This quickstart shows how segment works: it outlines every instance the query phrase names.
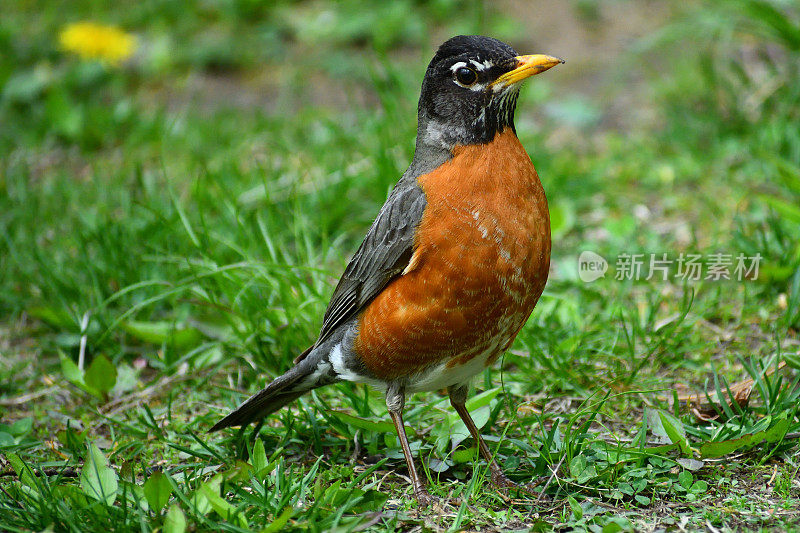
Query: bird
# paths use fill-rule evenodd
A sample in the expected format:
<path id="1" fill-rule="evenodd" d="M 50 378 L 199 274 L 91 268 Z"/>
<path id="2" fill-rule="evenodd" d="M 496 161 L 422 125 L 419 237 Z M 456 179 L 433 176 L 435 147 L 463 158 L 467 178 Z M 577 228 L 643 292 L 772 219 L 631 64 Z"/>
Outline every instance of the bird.
<path id="1" fill-rule="evenodd" d="M 544 289 L 548 277 L 551 246 L 550 221 L 546 196 L 532 161 L 516 135 L 514 116 L 521 82 L 565 61 L 545 54 L 519 55 L 510 45 L 492 37 L 459 34 L 440 45 L 424 74 L 418 106 L 418 127 L 413 159 L 392 190 L 337 284 L 322 320 L 321 332 L 314 344 L 294 359 L 293 366 L 213 426 L 210 431 L 246 425 L 270 415 L 313 389 L 342 381 L 365 383 L 384 391 L 386 405 L 402 447 L 415 499 L 423 506 L 435 501 L 417 470 L 405 430 L 403 415 L 406 395 L 417 392 L 446 390 L 451 404 L 465 424 L 491 471 L 491 483 L 503 490 L 515 486 L 498 465 L 465 406 L 470 379 L 495 362 L 508 349 L 528 319 Z"/>

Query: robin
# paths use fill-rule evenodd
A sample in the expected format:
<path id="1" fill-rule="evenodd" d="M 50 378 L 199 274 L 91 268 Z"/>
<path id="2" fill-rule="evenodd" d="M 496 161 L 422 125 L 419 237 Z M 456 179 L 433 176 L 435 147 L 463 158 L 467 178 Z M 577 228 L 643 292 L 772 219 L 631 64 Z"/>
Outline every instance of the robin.
<path id="1" fill-rule="evenodd" d="M 493 484 L 502 488 L 515 486 L 499 468 L 465 406 L 470 379 L 490 365 L 510 346 L 540 298 L 548 276 L 551 245 L 549 213 L 545 194 L 532 162 L 515 134 L 514 115 L 521 82 L 564 61 L 547 55 L 519 55 L 510 45 L 486 36 L 456 36 L 442 44 L 431 61 L 424 76 L 418 108 L 418 130 L 414 158 L 390 194 L 339 281 L 325 313 L 320 335 L 314 344 L 294 360 L 294 366 L 217 423 L 210 431 L 249 424 L 274 412 L 313 389 L 344 380 L 370 384 L 385 391 L 386 404 L 400 440 L 417 500 L 424 505 L 432 500 L 416 469 L 406 435 L 402 414 L 407 393 L 447 389 L 451 403 L 471 433 L 491 471 Z"/>

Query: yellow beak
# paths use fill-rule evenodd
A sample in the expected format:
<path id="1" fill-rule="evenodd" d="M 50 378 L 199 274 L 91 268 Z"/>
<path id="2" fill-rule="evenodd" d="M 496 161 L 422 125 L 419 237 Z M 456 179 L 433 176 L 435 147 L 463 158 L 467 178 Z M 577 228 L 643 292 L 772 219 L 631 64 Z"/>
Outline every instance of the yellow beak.
<path id="1" fill-rule="evenodd" d="M 539 54 L 516 56 L 517 65 L 516 68 L 503 74 L 489 85 L 493 87 L 499 85 L 504 87 L 518 83 L 526 79 L 531 76 L 541 73 L 557 65 L 565 62 L 564 60 L 551 56 Z"/>

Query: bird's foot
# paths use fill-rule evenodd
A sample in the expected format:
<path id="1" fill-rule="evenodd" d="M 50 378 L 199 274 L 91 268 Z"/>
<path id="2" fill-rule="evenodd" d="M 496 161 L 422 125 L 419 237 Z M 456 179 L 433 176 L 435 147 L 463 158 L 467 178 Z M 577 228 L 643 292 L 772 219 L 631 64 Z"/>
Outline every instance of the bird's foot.
<path id="1" fill-rule="evenodd" d="M 499 468 L 492 471 L 491 480 L 492 485 L 504 493 L 506 493 L 512 490 L 519 492 L 524 492 L 532 496 L 539 498 L 543 496 L 542 492 L 535 490 L 541 483 L 541 481 L 524 484 L 517 483 L 509 479 Z"/>
<path id="2" fill-rule="evenodd" d="M 431 506 L 439 502 L 439 498 L 430 494 L 426 487 L 419 487 L 414 489 L 414 496 L 417 501 L 420 508 L 426 508 Z"/>
<path id="3" fill-rule="evenodd" d="M 499 489 L 516 489 L 520 488 L 520 485 L 509 479 L 500 469 L 492 471 L 491 480 L 492 485 Z"/>

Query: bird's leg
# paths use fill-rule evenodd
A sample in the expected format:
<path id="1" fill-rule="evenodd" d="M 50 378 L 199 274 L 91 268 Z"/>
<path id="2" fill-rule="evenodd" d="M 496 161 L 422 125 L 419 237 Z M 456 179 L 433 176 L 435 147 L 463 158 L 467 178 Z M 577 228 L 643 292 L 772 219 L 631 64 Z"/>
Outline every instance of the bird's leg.
<path id="1" fill-rule="evenodd" d="M 415 497 L 421 506 L 426 506 L 433 502 L 433 498 L 428 492 L 425 484 L 419 475 L 416 468 L 405 431 L 402 412 L 404 406 L 405 396 L 403 388 L 397 384 L 392 384 L 387 388 L 386 397 L 386 403 L 388 411 L 394 423 L 406 461 Z"/>
<path id="2" fill-rule="evenodd" d="M 517 488 L 519 486 L 508 478 L 496 462 L 491 452 L 483 439 L 470 414 L 465 405 L 467 394 L 467 386 L 455 386 L 448 388 L 450 403 L 459 415 L 477 444 L 480 452 L 489 465 L 491 473 L 491 480 L 493 485 L 499 488 Z"/>

